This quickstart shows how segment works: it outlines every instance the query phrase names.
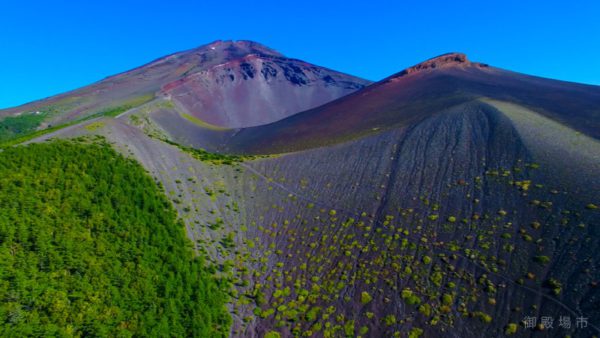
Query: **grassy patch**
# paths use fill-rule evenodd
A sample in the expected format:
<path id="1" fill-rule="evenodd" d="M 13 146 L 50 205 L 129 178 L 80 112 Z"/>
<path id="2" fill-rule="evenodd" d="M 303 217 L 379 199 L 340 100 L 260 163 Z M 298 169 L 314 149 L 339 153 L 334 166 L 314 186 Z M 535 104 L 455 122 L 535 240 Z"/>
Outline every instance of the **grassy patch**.
<path id="1" fill-rule="evenodd" d="M 212 130 L 227 130 L 228 128 L 217 126 L 206 122 L 196 117 L 186 113 L 185 113 L 180 112 L 181 116 L 187 120 L 201 127 Z"/>
<path id="2" fill-rule="evenodd" d="M 84 128 L 89 131 L 94 131 L 103 128 L 105 125 L 105 123 L 101 121 L 95 121 L 97 122 L 93 122 L 85 126 Z"/>
<path id="3" fill-rule="evenodd" d="M 256 156 L 246 155 L 243 156 L 239 155 L 232 155 L 216 153 L 209 152 L 203 149 L 198 149 L 184 146 L 169 140 L 163 139 L 163 141 L 169 144 L 176 146 L 185 152 L 189 153 L 195 158 L 202 161 L 220 165 L 232 165 L 236 163 L 240 163 L 248 160 L 252 160 L 257 158 L 261 158 L 260 156 Z"/>
<path id="4" fill-rule="evenodd" d="M 8 117 L 0 122 L 0 148 L 16 145 L 75 124 L 104 116 L 114 117 L 128 110 L 152 100 L 155 96 L 151 95 L 144 95 L 131 100 L 121 106 L 109 108 L 100 112 L 75 120 L 66 123 L 40 130 L 35 130 L 49 114 L 53 115 L 59 113 L 53 108 L 51 108 L 52 112 L 36 114 L 34 113 L 24 114 L 17 117 Z M 92 130 L 88 128 L 89 126 L 85 129 Z M 93 126 L 98 127 L 98 125 Z"/>
<path id="5" fill-rule="evenodd" d="M 129 110 L 137 107 L 150 101 L 154 99 L 154 94 L 146 94 L 148 95 L 143 95 L 130 100 L 125 102 L 119 106 L 109 107 L 103 110 L 92 115 L 93 117 L 104 116 L 111 117 L 115 117 Z"/>

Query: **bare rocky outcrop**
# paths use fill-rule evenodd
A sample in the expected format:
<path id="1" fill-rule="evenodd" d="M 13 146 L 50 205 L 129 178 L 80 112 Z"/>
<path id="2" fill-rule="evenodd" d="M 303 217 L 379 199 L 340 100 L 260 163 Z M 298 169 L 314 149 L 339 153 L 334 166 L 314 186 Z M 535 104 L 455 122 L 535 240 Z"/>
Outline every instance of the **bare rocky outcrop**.
<path id="1" fill-rule="evenodd" d="M 487 67 L 487 65 L 482 63 L 472 62 L 468 60 L 466 55 L 462 53 L 447 53 L 420 63 L 414 66 L 410 67 L 399 73 L 395 76 L 402 76 L 418 72 L 442 68 L 451 67 L 461 67 L 468 66 L 483 67 Z"/>

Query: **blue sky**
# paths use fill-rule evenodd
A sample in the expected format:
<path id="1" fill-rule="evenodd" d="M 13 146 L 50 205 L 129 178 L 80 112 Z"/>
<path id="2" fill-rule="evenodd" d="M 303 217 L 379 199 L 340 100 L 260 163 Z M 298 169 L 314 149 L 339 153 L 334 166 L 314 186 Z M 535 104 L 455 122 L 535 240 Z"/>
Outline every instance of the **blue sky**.
<path id="1" fill-rule="evenodd" d="M 151 0 L 51 1 L 3 0 L 0 4 L 0 107 L 13 106 L 73 89 L 140 65 L 167 54 L 191 48 L 219 39 L 244 39 L 258 41 L 289 56 L 370 79 L 377 80 L 423 60 L 450 51 L 466 52 L 470 59 L 513 70 L 552 78 L 600 85 L 600 1 L 354 1 L 186 1 L 182 0 L 156 1 Z"/>

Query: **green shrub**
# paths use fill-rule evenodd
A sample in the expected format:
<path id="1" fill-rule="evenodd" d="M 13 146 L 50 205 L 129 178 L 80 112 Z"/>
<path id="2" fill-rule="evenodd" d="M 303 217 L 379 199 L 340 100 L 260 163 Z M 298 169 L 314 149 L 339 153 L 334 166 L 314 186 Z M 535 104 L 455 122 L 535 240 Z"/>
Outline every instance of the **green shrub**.
<path id="1" fill-rule="evenodd" d="M 425 303 L 425 304 L 420 305 L 418 309 L 420 313 L 427 317 L 429 317 L 431 314 L 431 307 L 429 304 Z"/>
<path id="2" fill-rule="evenodd" d="M 554 278 L 549 278 L 546 283 L 548 287 L 552 288 L 552 290 L 555 295 L 559 295 L 561 293 L 562 289 L 562 283 L 556 279 Z"/>
<path id="3" fill-rule="evenodd" d="M 371 295 L 367 292 L 363 291 L 361 294 L 361 302 L 363 305 L 369 303 L 372 299 Z"/>
<path id="4" fill-rule="evenodd" d="M 391 326 L 395 324 L 396 324 L 397 321 L 395 315 L 391 314 L 384 317 L 384 322 L 387 326 Z"/>
<path id="5" fill-rule="evenodd" d="M 439 287 L 441 286 L 443 278 L 443 274 L 439 271 L 435 271 L 437 272 L 432 273 L 430 277 L 431 282 L 435 285 Z"/>
<path id="6" fill-rule="evenodd" d="M 412 328 L 409 332 L 408 338 L 418 338 L 425 332 L 422 329 L 418 328 Z"/>
<path id="7" fill-rule="evenodd" d="M 505 330 L 505 334 L 507 335 L 511 335 L 516 333 L 517 331 L 518 325 L 514 323 L 510 323 L 506 326 Z"/>
<path id="8" fill-rule="evenodd" d="M 408 289 L 404 289 L 401 293 L 401 298 L 406 301 L 409 305 L 417 305 L 421 303 L 421 299 L 412 292 L 412 290 Z"/>
<path id="9" fill-rule="evenodd" d="M 473 312 L 473 317 L 476 318 L 480 319 L 482 322 L 487 323 L 491 323 L 492 321 L 492 317 L 489 315 L 485 313 L 480 311 Z"/>
<path id="10" fill-rule="evenodd" d="M 347 321 L 344 325 L 344 332 L 347 337 L 354 337 L 355 335 L 355 324 L 354 320 L 349 320 L 351 321 Z"/>
<path id="11" fill-rule="evenodd" d="M 547 256 L 539 255 L 534 257 L 534 260 L 540 264 L 545 265 L 549 263 L 550 262 L 550 258 Z"/>
<path id="12" fill-rule="evenodd" d="M 454 300 L 454 297 L 450 294 L 444 294 L 442 297 L 442 304 L 449 306 L 453 304 Z"/>
<path id="13" fill-rule="evenodd" d="M 362 326 L 359 330 L 359 334 L 364 336 L 365 335 L 369 332 L 369 328 L 366 326 Z"/>

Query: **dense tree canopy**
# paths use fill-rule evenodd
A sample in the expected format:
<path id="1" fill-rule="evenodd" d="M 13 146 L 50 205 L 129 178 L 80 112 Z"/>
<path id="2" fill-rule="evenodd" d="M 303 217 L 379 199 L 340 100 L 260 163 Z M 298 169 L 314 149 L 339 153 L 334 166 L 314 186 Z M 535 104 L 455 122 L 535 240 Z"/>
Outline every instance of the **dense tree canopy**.
<path id="1" fill-rule="evenodd" d="M 181 222 L 177 222 L 176 213 L 156 184 L 140 165 L 119 155 L 106 143 L 54 141 L 49 143 L 7 148 L 0 152 L 0 324 L 0 336 L 187 336 L 216 337 L 228 335 L 231 319 L 225 307 L 225 288 L 199 258 L 195 259 Z"/>
<path id="2" fill-rule="evenodd" d="M 4 118 L 0 120 L 0 142 L 8 140 L 33 131 L 39 126 L 46 116 L 48 114 L 37 112 L 28 112 L 30 113 L 25 113 L 18 116 L 9 116 Z"/>

